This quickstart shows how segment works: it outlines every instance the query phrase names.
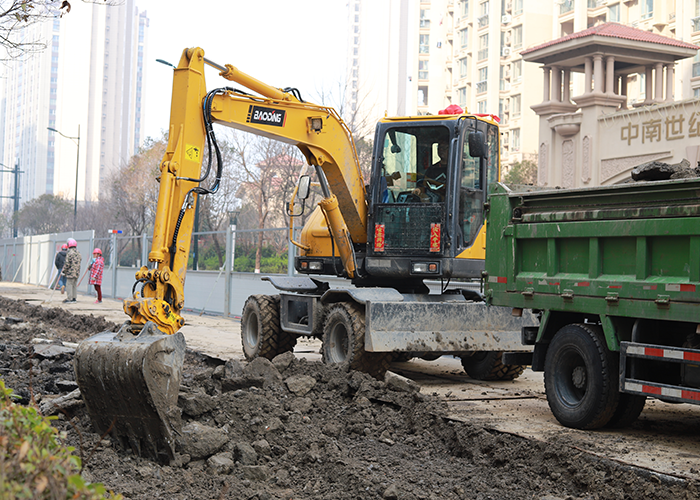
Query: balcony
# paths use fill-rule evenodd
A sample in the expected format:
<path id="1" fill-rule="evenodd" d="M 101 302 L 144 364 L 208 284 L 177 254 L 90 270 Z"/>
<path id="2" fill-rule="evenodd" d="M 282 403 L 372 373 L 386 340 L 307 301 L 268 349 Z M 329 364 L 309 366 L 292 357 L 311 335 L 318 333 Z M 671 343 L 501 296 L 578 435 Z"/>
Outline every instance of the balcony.
<path id="1" fill-rule="evenodd" d="M 488 14 L 484 14 L 486 15 L 479 16 L 477 19 L 478 24 L 478 28 L 483 28 L 488 26 L 489 24 L 489 18 Z"/>
<path id="2" fill-rule="evenodd" d="M 480 60 L 484 60 L 488 58 L 488 47 L 486 48 L 480 49 L 477 54 L 477 59 Z"/>
<path id="3" fill-rule="evenodd" d="M 484 93 L 488 90 L 488 82 L 487 80 L 483 80 L 476 83 L 476 92 L 477 94 Z"/>

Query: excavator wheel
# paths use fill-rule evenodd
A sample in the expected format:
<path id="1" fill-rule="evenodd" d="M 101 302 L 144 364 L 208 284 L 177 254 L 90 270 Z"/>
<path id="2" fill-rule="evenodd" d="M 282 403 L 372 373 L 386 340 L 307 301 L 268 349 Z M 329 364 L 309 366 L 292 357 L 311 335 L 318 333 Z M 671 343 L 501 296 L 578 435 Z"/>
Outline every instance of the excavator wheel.
<path id="1" fill-rule="evenodd" d="M 163 334 L 151 321 L 140 327 L 126 322 L 117 333 L 106 331 L 86 339 L 78 345 L 74 358 L 76 379 L 94 427 L 99 434 L 109 433 L 124 448 L 131 448 L 135 454 L 167 463 L 175 457 L 175 439 L 181 424 L 177 407 L 177 401 L 186 346 L 183 334 L 179 332 L 172 335 Z"/>
<path id="2" fill-rule="evenodd" d="M 242 344 L 245 357 L 250 361 L 260 356 L 271 360 L 279 354 L 293 350 L 297 340 L 296 336 L 283 332 L 280 325 L 280 295 L 253 295 L 247 299 L 243 309 L 241 324 L 241 330 Z"/>
<path id="3" fill-rule="evenodd" d="M 479 351 L 470 356 L 465 356 L 461 357 L 462 366 L 467 374 L 472 378 L 476 380 L 494 381 L 501 380 L 513 380 L 519 377 L 525 369 L 525 365 L 507 365 L 502 362 L 502 357 L 503 353 L 499 351 Z"/>
<path id="4" fill-rule="evenodd" d="M 328 364 L 348 362 L 351 369 L 365 372 L 377 378 L 383 377 L 387 370 L 393 358 L 393 353 L 373 353 L 365 351 L 364 345 L 365 325 L 364 312 L 360 306 L 354 303 L 345 303 L 341 302 L 333 305 L 329 308 L 324 325 L 322 340 L 322 357 L 324 362 Z"/>

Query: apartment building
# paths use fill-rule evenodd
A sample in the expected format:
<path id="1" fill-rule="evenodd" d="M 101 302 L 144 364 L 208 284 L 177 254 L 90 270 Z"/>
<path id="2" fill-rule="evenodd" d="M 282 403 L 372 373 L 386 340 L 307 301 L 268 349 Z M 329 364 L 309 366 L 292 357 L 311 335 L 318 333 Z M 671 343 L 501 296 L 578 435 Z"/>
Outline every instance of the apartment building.
<path id="1" fill-rule="evenodd" d="M 9 166 L 20 165 L 20 198 L 22 203 L 46 193 L 61 195 L 72 200 L 76 195 L 76 174 L 78 202 L 98 200 L 104 181 L 110 170 L 128 161 L 143 141 L 142 121 L 143 105 L 141 100 L 144 76 L 144 60 L 147 44 L 148 18 L 145 12 L 139 12 L 134 0 L 127 0 L 115 6 L 87 3 L 76 7 L 67 15 L 29 26 L 22 37 L 45 40 L 47 50 L 11 61 L 4 66 L 1 74 L 0 105 L 0 163 Z M 6 197 L 13 188 L 11 174 L 0 175 L 0 189 Z"/>
<path id="2" fill-rule="evenodd" d="M 498 115 L 502 119 L 502 162 L 507 166 L 524 159 L 536 159 L 538 154 L 539 118 L 530 107 L 543 101 L 542 68 L 537 64 L 523 61 L 520 51 L 607 22 L 619 22 L 636 28 L 694 44 L 700 43 L 700 0 L 388 0 L 384 2 L 350 0 L 351 32 L 349 60 L 351 89 L 346 102 L 371 123 L 385 114 L 414 114 L 435 113 L 453 102 L 472 112 Z M 678 100 L 700 97 L 700 55 L 676 62 L 673 84 L 674 99 Z M 626 89 L 630 104 L 647 100 L 646 74 L 629 75 Z M 583 94 L 585 75 L 573 74 L 569 83 L 571 95 Z"/>

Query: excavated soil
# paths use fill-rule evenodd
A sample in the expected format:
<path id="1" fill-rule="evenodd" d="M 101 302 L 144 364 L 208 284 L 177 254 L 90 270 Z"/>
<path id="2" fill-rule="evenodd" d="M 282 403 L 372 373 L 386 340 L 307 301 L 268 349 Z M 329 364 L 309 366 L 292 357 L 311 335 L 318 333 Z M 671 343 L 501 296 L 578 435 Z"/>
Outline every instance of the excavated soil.
<path id="1" fill-rule="evenodd" d="M 249 364 L 232 361 L 225 363 L 188 351 L 179 401 L 183 430 L 177 459 L 168 465 L 138 457 L 93 432 L 85 407 L 79 400 L 61 412 L 55 425 L 67 434 L 66 441 L 83 455 L 85 477 L 131 499 L 234 499 L 257 500 L 288 499 L 614 499 L 688 499 L 700 497 L 700 487 L 697 481 L 676 479 L 621 465 L 553 442 L 534 441 L 447 419 L 443 400 L 418 393 L 409 381 L 380 382 L 367 375 L 284 355 L 270 363 L 263 359 Z M 0 297 L 0 375 L 21 397 L 20 403 L 41 405 L 75 390 L 71 348 L 62 347 L 61 342 L 76 342 L 92 334 L 118 326 L 92 316 L 75 316 L 58 309 L 47 309 Z M 50 350 L 36 339 L 49 341 Z"/>

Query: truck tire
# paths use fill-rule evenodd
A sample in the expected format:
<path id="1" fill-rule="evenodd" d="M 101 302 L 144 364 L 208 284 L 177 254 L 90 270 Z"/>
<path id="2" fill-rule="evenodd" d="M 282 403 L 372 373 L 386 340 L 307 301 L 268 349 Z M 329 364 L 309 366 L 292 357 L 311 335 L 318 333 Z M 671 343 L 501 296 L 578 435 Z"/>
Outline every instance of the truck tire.
<path id="1" fill-rule="evenodd" d="M 625 428 L 632 424 L 640 415 L 645 405 L 646 400 L 646 396 L 629 394 L 625 393 L 620 393 L 617 409 L 606 426 L 612 428 Z"/>
<path id="2" fill-rule="evenodd" d="M 364 346 L 365 324 L 364 311 L 355 303 L 341 303 L 333 304 L 329 309 L 324 324 L 322 340 L 322 358 L 324 363 L 330 364 L 348 362 L 350 369 L 365 372 L 377 378 L 382 377 L 386 372 L 393 357 L 393 353 L 374 353 L 366 352 Z"/>
<path id="3" fill-rule="evenodd" d="M 513 380 L 519 377 L 525 369 L 525 365 L 509 365 L 503 364 L 502 359 L 503 352 L 497 351 L 479 351 L 470 356 L 461 356 L 461 362 L 465 371 L 472 379 L 489 381 L 502 380 Z"/>
<path id="4" fill-rule="evenodd" d="M 242 312 L 241 325 L 241 331 L 242 345 L 245 357 L 249 361 L 259 357 L 263 357 L 271 360 L 277 355 L 288 351 L 292 351 L 296 343 L 296 336 L 283 332 L 280 325 L 280 295 L 252 295 L 246 301 Z"/>
<path id="5" fill-rule="evenodd" d="M 549 406 L 556 419 L 564 426 L 579 429 L 595 429 L 606 425 L 614 415 L 618 404 L 619 392 L 617 388 L 618 357 L 607 349 L 602 331 L 599 327 L 587 324 L 571 324 L 565 326 L 556 333 L 548 349 L 545 361 L 544 374 L 545 391 Z"/>

